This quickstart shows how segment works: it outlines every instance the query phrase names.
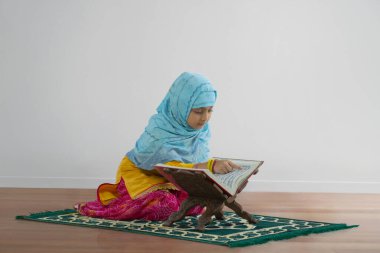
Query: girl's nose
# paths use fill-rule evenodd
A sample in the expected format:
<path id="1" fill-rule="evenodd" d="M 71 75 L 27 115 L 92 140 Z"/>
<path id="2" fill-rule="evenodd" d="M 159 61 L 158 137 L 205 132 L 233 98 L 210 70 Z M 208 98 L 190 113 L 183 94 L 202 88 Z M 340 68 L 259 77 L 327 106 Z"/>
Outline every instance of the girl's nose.
<path id="1" fill-rule="evenodd" d="M 204 121 L 207 121 L 209 117 L 209 115 L 206 111 L 206 113 L 202 114 L 202 118 L 200 118 Z"/>

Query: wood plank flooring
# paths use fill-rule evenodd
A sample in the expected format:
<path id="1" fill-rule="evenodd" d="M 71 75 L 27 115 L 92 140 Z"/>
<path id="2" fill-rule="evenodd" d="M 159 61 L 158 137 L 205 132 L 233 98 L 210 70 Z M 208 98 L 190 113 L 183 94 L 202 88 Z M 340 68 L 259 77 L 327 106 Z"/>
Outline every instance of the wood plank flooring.
<path id="1" fill-rule="evenodd" d="M 107 230 L 50 224 L 21 220 L 15 220 L 14 216 L 49 210 L 54 210 L 71 208 L 75 202 L 95 200 L 95 190 L 81 189 L 38 189 L 0 188 L 0 253 L 19 253 L 24 252 L 48 253 L 73 252 L 86 253 L 105 252 L 109 253 L 118 252 L 163 252 L 167 253 L 222 252 L 253 252 L 258 253 L 285 252 L 352 253 L 380 253 L 380 194 L 346 194 L 324 193 L 250 193 L 244 192 L 239 195 L 238 200 L 249 212 L 266 215 L 339 223 L 360 224 L 357 228 L 307 236 L 303 236 L 287 240 L 271 242 L 265 244 L 232 249 L 227 247 L 173 239 Z"/>

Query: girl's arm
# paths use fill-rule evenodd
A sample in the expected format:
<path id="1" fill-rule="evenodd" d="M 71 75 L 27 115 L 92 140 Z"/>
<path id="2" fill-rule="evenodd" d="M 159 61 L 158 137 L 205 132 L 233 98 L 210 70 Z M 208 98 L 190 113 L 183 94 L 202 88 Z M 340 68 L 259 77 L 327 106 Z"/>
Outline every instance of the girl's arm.
<path id="1" fill-rule="evenodd" d="M 206 162 L 202 163 L 194 163 L 196 164 L 188 163 L 184 163 L 176 161 L 171 161 L 164 164 L 166 164 L 172 166 L 182 167 L 187 168 L 192 168 L 207 169 L 211 171 L 212 173 L 221 174 L 225 174 L 230 172 L 236 169 L 240 169 L 240 166 L 239 166 L 231 161 L 227 160 L 221 160 L 211 159 Z"/>
<path id="2" fill-rule="evenodd" d="M 171 166 L 181 167 L 188 168 L 194 168 L 194 164 L 190 163 L 184 163 L 177 161 L 169 161 L 171 162 L 167 162 L 164 164 Z"/>
<path id="3" fill-rule="evenodd" d="M 195 163 L 197 164 L 189 163 L 184 163 L 177 161 L 171 161 L 164 164 L 168 165 L 186 168 L 195 168 L 204 169 L 208 169 L 208 168 L 210 161 L 202 163 Z"/>
<path id="4" fill-rule="evenodd" d="M 209 170 L 213 173 L 218 174 L 225 174 L 230 172 L 236 169 L 240 169 L 240 166 L 236 164 L 231 161 L 227 160 L 221 160 L 211 159 L 207 161 L 208 162 L 194 164 L 194 168 L 208 169 Z"/>

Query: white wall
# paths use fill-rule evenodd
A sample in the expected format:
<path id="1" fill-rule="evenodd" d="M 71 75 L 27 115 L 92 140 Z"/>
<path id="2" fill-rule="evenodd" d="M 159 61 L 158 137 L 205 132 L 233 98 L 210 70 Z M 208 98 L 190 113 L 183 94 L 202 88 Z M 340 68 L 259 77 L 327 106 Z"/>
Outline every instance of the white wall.
<path id="1" fill-rule="evenodd" d="M 30 1 L 0 0 L 0 111 L 1 115 L 0 148 L 0 187 L 95 187 L 101 182 L 113 180 L 120 159 L 133 145 L 173 81 L 183 70 L 202 73 L 211 79 L 219 92 L 219 97 L 211 124 L 213 135 L 211 146 L 213 155 L 266 160 L 261 171 L 246 189 L 257 191 L 291 191 L 380 192 L 380 46 L 380 2 L 367 0 L 347 1 L 280 1 L 225 0 L 95 1 Z"/>

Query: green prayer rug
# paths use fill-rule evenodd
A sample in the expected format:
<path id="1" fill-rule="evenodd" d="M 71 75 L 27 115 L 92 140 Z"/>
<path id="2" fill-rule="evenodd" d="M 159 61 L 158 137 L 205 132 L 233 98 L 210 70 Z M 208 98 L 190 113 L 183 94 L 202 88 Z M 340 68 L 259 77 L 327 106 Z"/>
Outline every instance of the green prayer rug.
<path id="1" fill-rule="evenodd" d="M 180 239 L 226 246 L 233 247 L 237 247 L 260 244 L 273 240 L 280 240 L 313 233 L 320 233 L 349 228 L 357 227 L 357 225 L 338 224 L 285 218 L 260 215 L 253 215 L 260 222 L 256 224 L 250 224 L 232 212 L 225 212 L 225 220 L 214 220 L 207 226 L 203 232 L 196 231 L 197 217 L 187 216 L 182 220 L 175 222 L 172 227 L 163 226 L 163 222 L 139 220 L 127 221 L 119 221 L 88 217 L 80 215 L 74 209 L 67 209 L 65 210 L 51 211 L 33 214 L 26 216 L 17 216 L 16 219 L 23 219 L 43 222 L 90 227 L 108 229 L 129 232 Z"/>

